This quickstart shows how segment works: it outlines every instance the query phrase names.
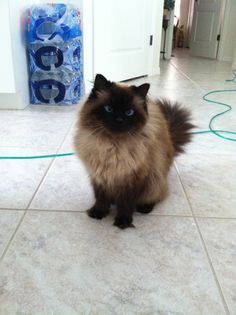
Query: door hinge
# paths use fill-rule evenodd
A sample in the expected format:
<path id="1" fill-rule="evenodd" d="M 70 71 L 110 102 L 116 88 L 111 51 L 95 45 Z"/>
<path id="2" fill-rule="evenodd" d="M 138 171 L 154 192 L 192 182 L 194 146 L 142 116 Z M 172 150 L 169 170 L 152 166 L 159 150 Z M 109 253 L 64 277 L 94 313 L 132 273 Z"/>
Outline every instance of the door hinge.
<path id="1" fill-rule="evenodd" d="M 220 41 L 220 34 L 218 34 L 217 37 L 217 41 Z"/>
<path id="2" fill-rule="evenodd" d="M 149 45 L 152 46 L 153 44 L 153 35 L 150 35 Z"/>

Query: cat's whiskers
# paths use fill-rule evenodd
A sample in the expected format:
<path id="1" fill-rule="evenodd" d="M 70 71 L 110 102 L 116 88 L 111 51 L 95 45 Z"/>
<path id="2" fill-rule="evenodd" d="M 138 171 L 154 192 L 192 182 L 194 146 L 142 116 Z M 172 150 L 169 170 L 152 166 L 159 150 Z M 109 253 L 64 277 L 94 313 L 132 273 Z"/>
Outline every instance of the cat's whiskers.
<path id="1" fill-rule="evenodd" d="M 86 137 L 90 137 L 96 135 L 101 134 L 104 129 L 104 127 L 102 126 L 98 126 L 100 127 L 95 128 L 95 130 L 89 134 L 87 135 L 86 136 Z"/>

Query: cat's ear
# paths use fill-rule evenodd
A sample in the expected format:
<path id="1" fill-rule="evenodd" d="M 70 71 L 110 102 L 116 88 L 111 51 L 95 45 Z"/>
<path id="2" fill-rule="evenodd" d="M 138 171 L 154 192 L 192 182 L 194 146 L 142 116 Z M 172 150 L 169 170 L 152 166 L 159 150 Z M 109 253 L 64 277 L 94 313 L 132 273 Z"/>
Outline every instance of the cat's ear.
<path id="1" fill-rule="evenodd" d="M 146 83 L 144 84 L 143 84 L 139 86 L 134 86 L 133 88 L 136 94 L 137 94 L 144 98 L 146 97 L 150 87 L 150 84 Z"/>
<path id="2" fill-rule="evenodd" d="M 143 84 L 137 87 L 136 92 L 144 98 L 146 97 L 150 87 L 150 84 L 146 83 L 144 84 Z"/>
<path id="3" fill-rule="evenodd" d="M 95 78 L 94 85 L 94 90 L 97 91 L 103 91 L 109 89 L 111 85 L 111 82 L 106 79 L 103 75 L 99 74 L 97 74 Z"/>

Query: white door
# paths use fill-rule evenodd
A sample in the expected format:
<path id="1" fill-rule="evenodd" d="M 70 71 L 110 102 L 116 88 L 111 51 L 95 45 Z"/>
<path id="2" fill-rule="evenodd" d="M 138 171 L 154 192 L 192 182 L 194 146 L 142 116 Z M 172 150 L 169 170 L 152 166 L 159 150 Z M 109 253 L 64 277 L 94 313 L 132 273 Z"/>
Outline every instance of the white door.
<path id="1" fill-rule="evenodd" d="M 120 81 L 142 76 L 148 74 L 148 59 L 150 40 L 150 30 L 151 10 L 152 0 L 94 0 L 94 72 L 102 74 L 111 80 Z"/>
<path id="2" fill-rule="evenodd" d="M 219 43 L 217 38 L 220 33 L 221 13 L 222 6 L 224 1 L 220 0 L 195 0 L 192 30 L 190 47 L 192 55 L 216 59 L 217 55 L 218 43 Z"/>

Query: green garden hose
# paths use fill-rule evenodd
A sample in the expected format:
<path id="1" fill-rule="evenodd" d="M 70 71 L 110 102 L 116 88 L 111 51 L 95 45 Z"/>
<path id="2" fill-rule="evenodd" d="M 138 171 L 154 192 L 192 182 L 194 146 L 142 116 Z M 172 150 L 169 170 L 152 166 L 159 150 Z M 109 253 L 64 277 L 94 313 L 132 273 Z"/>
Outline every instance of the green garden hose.
<path id="1" fill-rule="evenodd" d="M 213 127 L 213 122 L 218 118 L 228 113 L 232 110 L 232 106 L 228 104 L 213 100 L 208 98 L 209 95 L 217 94 L 221 93 L 236 92 L 236 89 L 228 90 L 217 90 L 211 91 L 207 93 L 203 96 L 203 100 L 207 101 L 207 102 L 222 106 L 226 109 L 225 110 L 213 116 L 210 120 L 208 125 L 209 129 L 208 130 L 198 131 L 193 132 L 191 133 L 196 135 L 205 134 L 210 134 L 210 133 L 225 140 L 236 142 L 236 135 L 236 131 L 222 130 L 215 130 Z M 68 153 L 53 154 L 45 155 L 21 156 L 0 156 L 0 160 L 23 160 L 40 159 L 51 158 L 62 157 L 71 156 L 75 154 L 76 153 L 70 152 Z M 229 82 L 235 82 L 236 84 L 236 70 L 233 71 L 234 78 L 226 81 Z M 225 136 L 227 135 L 234 135 L 235 137 Z"/>

